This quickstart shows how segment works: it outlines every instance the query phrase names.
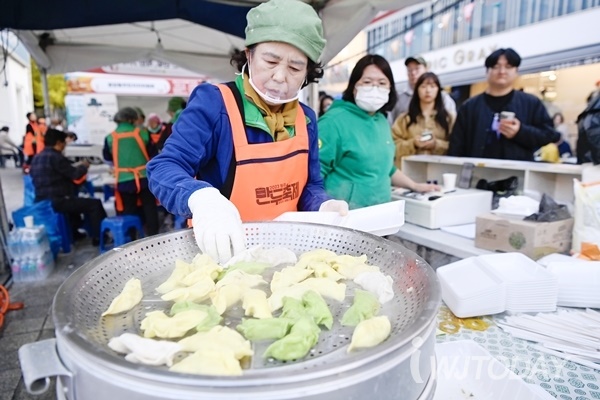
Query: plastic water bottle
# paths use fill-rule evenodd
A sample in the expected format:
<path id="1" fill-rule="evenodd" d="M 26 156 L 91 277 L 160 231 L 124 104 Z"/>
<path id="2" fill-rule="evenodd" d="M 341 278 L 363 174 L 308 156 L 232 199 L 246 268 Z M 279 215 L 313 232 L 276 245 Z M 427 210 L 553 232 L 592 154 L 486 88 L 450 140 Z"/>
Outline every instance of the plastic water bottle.
<path id="1" fill-rule="evenodd" d="M 16 259 L 20 258 L 21 254 L 21 235 L 19 230 L 15 229 L 9 233 L 8 240 L 9 253 L 12 259 Z"/>

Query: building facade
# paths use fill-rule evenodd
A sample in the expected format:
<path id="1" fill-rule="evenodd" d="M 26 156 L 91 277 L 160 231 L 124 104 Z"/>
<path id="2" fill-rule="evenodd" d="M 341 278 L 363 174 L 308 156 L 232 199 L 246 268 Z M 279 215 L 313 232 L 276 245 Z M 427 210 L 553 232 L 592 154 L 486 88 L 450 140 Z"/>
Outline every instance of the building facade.
<path id="1" fill-rule="evenodd" d="M 390 60 L 397 86 L 401 89 L 406 85 L 407 77 L 404 62 L 407 56 L 418 55 L 424 56 L 430 70 L 438 74 L 442 83 L 459 103 L 472 96 L 486 90 L 484 60 L 494 49 L 511 47 L 517 51 L 523 59 L 520 69 L 521 77 L 516 84 L 518 88 L 538 96 L 546 103 L 549 113 L 562 112 L 569 128 L 570 141 L 574 142 L 576 134 L 575 118 L 586 107 L 586 99 L 600 79 L 600 0 L 484 0 L 468 1 L 437 0 L 420 4 L 385 15 L 374 21 L 365 29 L 367 36 L 367 52 L 380 54 Z"/>
<path id="2" fill-rule="evenodd" d="M 0 126 L 9 126 L 11 139 L 17 144 L 21 144 L 25 130 L 26 122 L 26 113 L 34 110 L 33 99 L 33 92 L 31 80 L 31 71 L 29 54 L 14 35 L 6 30 L 0 31 L 0 50 L 3 56 L 0 60 Z"/>
<path id="3" fill-rule="evenodd" d="M 439 76 L 443 85 L 459 103 L 481 92 L 486 89 L 484 59 L 497 48 L 513 47 L 522 57 L 521 75 L 515 86 L 543 99 L 551 115 L 558 111 L 564 115 L 569 131 L 569 141 L 574 144 L 576 137 L 576 116 L 586 107 L 586 99 L 600 79 L 600 0 L 433 0 L 380 15 L 366 27 L 360 35 L 362 39 L 353 43 L 328 64 L 320 87 L 334 95 L 341 92 L 357 59 L 368 52 L 383 55 L 391 64 L 397 88 L 402 91 L 408 82 L 404 60 L 409 56 L 420 55 L 428 62 L 428 68 Z"/>

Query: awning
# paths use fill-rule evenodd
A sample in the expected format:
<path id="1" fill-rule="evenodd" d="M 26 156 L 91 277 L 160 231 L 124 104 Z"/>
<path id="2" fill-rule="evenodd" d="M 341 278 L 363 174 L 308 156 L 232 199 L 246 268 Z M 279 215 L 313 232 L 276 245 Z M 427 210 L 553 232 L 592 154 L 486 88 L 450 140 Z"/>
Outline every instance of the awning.
<path id="1" fill-rule="evenodd" d="M 153 59 L 172 63 L 187 69 L 222 80 L 232 79 L 234 70 L 229 64 L 231 49 L 243 47 L 243 39 L 246 22 L 245 16 L 250 8 L 262 2 L 258 0 L 225 0 L 221 1 L 195 0 L 105 0 L 101 1 L 57 0 L 42 2 L 35 0 L 4 0 L 0 17 L 0 27 L 13 29 L 28 49 L 37 63 L 51 73 L 62 73 L 88 69 L 100 66 L 143 59 Z M 381 11 L 394 10 L 416 3 L 420 0 L 305 0 L 318 10 L 323 20 L 327 44 L 323 58 L 326 63 L 336 54 Z"/>

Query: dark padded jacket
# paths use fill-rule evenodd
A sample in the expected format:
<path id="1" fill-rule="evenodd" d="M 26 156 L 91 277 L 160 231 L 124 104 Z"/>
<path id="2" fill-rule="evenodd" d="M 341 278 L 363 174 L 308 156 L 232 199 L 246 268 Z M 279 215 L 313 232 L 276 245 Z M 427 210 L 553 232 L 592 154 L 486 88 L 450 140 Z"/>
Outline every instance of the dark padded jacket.
<path id="1" fill-rule="evenodd" d="M 453 156 L 486 158 L 486 146 L 500 146 L 499 152 L 502 159 L 533 161 L 535 150 L 552 142 L 557 142 L 560 138 L 560 133 L 554 130 L 552 121 L 543 104 L 537 97 L 520 91 L 515 91 L 509 103 L 504 107 L 503 111 L 512 111 L 521 124 L 519 132 L 510 140 L 502 136 L 497 140 L 496 132 L 491 130 L 491 125 L 495 114 L 485 101 L 484 94 L 478 95 L 468 100 L 460 107 L 454 127 L 450 136 L 448 155 Z"/>

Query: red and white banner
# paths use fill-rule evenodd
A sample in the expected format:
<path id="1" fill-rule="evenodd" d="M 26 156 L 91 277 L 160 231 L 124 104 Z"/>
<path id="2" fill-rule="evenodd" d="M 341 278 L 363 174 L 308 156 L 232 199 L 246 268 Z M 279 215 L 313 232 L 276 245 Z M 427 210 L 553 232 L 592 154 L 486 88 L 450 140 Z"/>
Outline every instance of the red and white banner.
<path id="1" fill-rule="evenodd" d="M 135 76 L 111 74 L 99 73 L 72 73 L 64 76 L 67 83 L 67 90 L 69 94 L 77 94 L 90 93 L 141 96 L 179 96 L 188 97 L 195 87 L 206 81 L 201 78 L 155 77 L 147 76 Z"/>

